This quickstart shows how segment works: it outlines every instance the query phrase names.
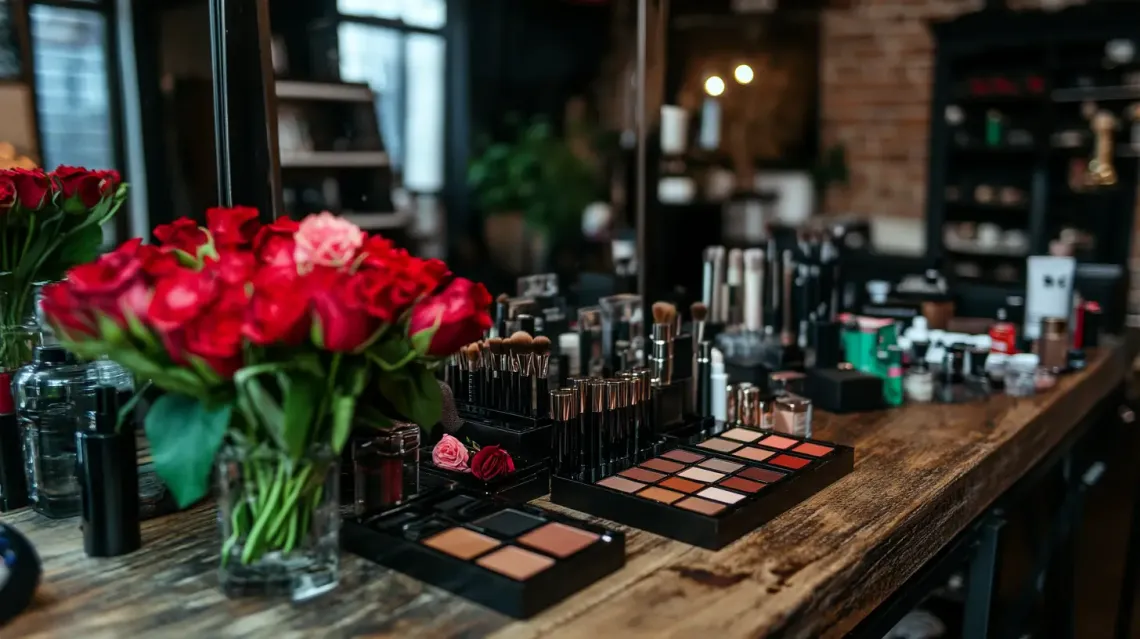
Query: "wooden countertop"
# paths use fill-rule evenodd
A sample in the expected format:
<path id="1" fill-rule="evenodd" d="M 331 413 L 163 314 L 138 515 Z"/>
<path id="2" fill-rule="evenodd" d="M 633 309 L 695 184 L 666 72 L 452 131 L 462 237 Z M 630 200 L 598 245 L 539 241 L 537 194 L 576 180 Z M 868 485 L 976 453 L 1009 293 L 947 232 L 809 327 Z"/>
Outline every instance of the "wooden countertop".
<path id="1" fill-rule="evenodd" d="M 999 395 L 983 403 L 907 407 L 890 411 L 844 416 L 816 413 L 816 436 L 856 447 L 855 471 L 820 494 L 716 553 L 627 527 L 627 567 L 527 622 L 517 622 L 436 588 L 345 554 L 341 588 L 328 595 L 300 605 L 262 600 L 227 600 L 215 586 L 218 543 L 213 507 L 203 507 L 143 524 L 143 549 L 126 557 L 98 560 L 85 557 L 76 520 L 51 521 L 27 511 L 1 516 L 31 537 L 45 563 L 45 577 L 33 606 L 0 632 L 3 637 L 364 637 L 498 637 L 502 639 L 640 637 L 838 637 L 851 629 L 1042 458 L 1130 372 L 1132 349 L 1122 345 L 1093 353 L 1086 371 L 1063 378 L 1054 391 L 1021 401 Z"/>

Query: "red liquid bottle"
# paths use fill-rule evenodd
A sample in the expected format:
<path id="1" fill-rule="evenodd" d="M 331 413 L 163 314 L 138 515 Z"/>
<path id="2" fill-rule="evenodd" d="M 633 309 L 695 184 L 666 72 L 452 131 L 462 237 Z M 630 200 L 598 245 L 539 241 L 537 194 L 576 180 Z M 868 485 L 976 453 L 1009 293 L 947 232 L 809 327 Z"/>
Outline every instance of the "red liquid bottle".
<path id="1" fill-rule="evenodd" d="M 1005 308 L 1000 308 L 997 314 L 997 321 L 991 328 L 989 332 L 991 339 L 991 353 L 999 353 L 1009 355 L 1016 354 L 1017 333 L 1017 329 L 1015 325 L 1008 321 Z"/>

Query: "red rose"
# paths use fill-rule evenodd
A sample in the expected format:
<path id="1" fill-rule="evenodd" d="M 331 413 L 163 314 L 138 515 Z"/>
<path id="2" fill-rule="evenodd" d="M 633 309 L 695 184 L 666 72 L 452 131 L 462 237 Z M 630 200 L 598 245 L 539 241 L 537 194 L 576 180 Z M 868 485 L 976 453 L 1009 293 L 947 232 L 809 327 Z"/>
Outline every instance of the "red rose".
<path id="1" fill-rule="evenodd" d="M 175 255 L 171 252 L 152 245 L 140 245 L 137 254 L 143 270 L 149 277 L 156 279 L 161 278 L 183 268 Z"/>
<path id="2" fill-rule="evenodd" d="M 206 244 L 210 240 L 206 233 L 202 230 L 194 220 L 186 217 L 182 217 L 169 224 L 163 224 L 156 227 L 153 234 L 162 244 L 162 248 L 181 250 L 193 257 L 197 257 L 198 248 Z"/>
<path id="3" fill-rule="evenodd" d="M 245 317 L 243 333 L 250 341 L 263 346 L 278 343 L 296 345 L 304 339 L 310 330 L 309 305 L 307 291 L 293 266 L 279 267 L 265 267 L 254 276 L 253 283 L 254 292 Z"/>
<path id="4" fill-rule="evenodd" d="M 12 169 L 7 172 L 15 188 L 19 204 L 23 209 L 31 211 L 39 210 L 50 203 L 51 182 L 47 175 L 40 169 L 29 170 L 25 169 Z"/>
<path id="5" fill-rule="evenodd" d="M 323 349 L 335 352 L 352 352 L 365 343 L 378 329 L 380 325 L 379 321 L 360 309 L 352 302 L 348 289 L 348 277 L 330 268 L 319 267 L 314 272 L 305 277 L 311 296 L 313 307 L 314 341 Z"/>
<path id="6" fill-rule="evenodd" d="M 215 271 L 220 279 L 227 284 L 233 285 L 244 284 L 249 281 L 255 271 L 256 261 L 252 253 L 235 250 L 223 250 L 216 261 L 209 264 L 209 268 Z"/>
<path id="7" fill-rule="evenodd" d="M 481 448 L 471 460 L 470 466 L 472 475 L 481 480 L 488 481 L 497 477 L 515 472 L 513 460 L 509 453 L 497 445 L 489 445 Z"/>
<path id="8" fill-rule="evenodd" d="M 242 331 L 245 302 L 244 293 L 240 288 L 234 288 L 227 291 L 216 304 L 186 327 L 182 344 L 185 355 L 193 355 L 203 360 L 212 370 L 225 379 L 229 379 L 242 365 Z"/>
<path id="9" fill-rule="evenodd" d="M 7 212 L 15 203 L 17 193 L 14 185 L 10 178 L 0 173 L 0 212 Z"/>
<path id="10" fill-rule="evenodd" d="M 431 338 L 427 354 L 436 357 L 451 355 L 464 345 L 476 341 L 492 323 L 487 309 L 493 300 L 484 286 L 463 278 L 456 278 L 441 292 L 420 302 L 413 310 L 409 326 L 409 336 L 432 329 L 438 321 L 438 326 Z"/>
<path id="11" fill-rule="evenodd" d="M 141 239 L 135 238 L 124 243 L 112 252 L 102 255 L 93 262 L 76 266 L 68 271 L 67 277 L 76 296 L 81 298 L 113 296 L 122 292 L 139 274 L 142 268 L 142 262 L 136 257 L 141 244 Z"/>
<path id="12" fill-rule="evenodd" d="M 119 183 L 119 174 L 114 171 L 89 171 L 81 167 L 71 167 L 60 165 L 51 175 L 59 184 L 61 193 L 65 200 L 65 207 L 76 212 L 87 210 L 93 208 L 106 196 L 112 193 Z"/>
<path id="13" fill-rule="evenodd" d="M 207 209 L 206 216 L 208 229 L 213 236 L 215 245 L 219 247 L 234 247 L 245 246 L 252 242 L 260 227 L 258 209 L 251 207 L 238 206 L 230 208 L 218 207 Z"/>
<path id="14" fill-rule="evenodd" d="M 89 312 L 90 305 L 81 303 L 72 293 L 70 282 L 56 282 L 43 288 L 40 306 L 45 316 L 55 329 L 60 332 L 66 337 L 95 337 L 97 333 L 94 321 Z"/>
<path id="15" fill-rule="evenodd" d="M 259 261 L 264 264 L 275 266 L 291 266 L 295 265 L 294 256 L 295 243 L 294 234 L 299 229 L 299 223 L 289 218 L 279 218 L 270 224 L 262 227 L 256 234 L 253 240 L 253 250 Z"/>
<path id="16" fill-rule="evenodd" d="M 166 333 L 182 327 L 202 314 L 218 295 L 219 287 L 211 273 L 205 271 L 199 272 L 182 268 L 158 281 L 147 312 L 147 317 L 152 324 Z"/>

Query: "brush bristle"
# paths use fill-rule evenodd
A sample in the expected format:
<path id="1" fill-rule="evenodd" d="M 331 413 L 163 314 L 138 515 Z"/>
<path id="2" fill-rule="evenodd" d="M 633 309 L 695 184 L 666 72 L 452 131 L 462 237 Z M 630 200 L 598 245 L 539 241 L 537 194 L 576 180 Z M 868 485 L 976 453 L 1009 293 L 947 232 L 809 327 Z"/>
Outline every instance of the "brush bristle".
<path id="1" fill-rule="evenodd" d="M 497 304 L 498 303 L 505 303 L 509 301 L 509 295 L 506 293 L 501 293 L 496 299 Z"/>
<path id="2" fill-rule="evenodd" d="M 706 304 L 702 302 L 696 302 L 691 305 L 690 309 L 693 322 L 702 322 L 706 320 L 708 313 L 708 308 Z"/>
<path id="3" fill-rule="evenodd" d="M 477 363 L 479 349 L 477 344 L 472 344 L 465 347 L 462 351 L 469 363 L 473 365 Z"/>
<path id="4" fill-rule="evenodd" d="M 534 352 L 540 355 L 546 354 L 550 352 L 552 347 L 552 342 L 548 337 L 544 336 L 535 337 L 532 344 Z"/>
<path id="5" fill-rule="evenodd" d="M 492 353 L 496 355 L 500 355 L 504 352 L 505 346 L 505 339 L 497 337 L 488 339 L 488 346 Z"/>
<path id="6" fill-rule="evenodd" d="M 671 324 L 676 318 L 677 313 L 675 305 L 666 302 L 655 302 L 652 307 L 652 314 L 654 319 L 654 323 L 661 324 Z"/>
<path id="7" fill-rule="evenodd" d="M 534 338 L 528 333 L 524 331 L 517 331 L 511 335 L 510 339 L 516 343 L 523 343 L 528 344 L 532 343 Z"/>

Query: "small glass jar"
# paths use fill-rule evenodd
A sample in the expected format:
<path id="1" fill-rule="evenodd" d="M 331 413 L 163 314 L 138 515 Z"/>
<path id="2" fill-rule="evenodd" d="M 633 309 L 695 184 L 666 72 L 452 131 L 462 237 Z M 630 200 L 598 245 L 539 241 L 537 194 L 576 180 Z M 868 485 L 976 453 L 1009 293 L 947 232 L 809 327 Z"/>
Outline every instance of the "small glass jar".
<path id="1" fill-rule="evenodd" d="M 1067 320 L 1063 318 L 1043 318 L 1041 322 L 1041 336 L 1038 342 L 1038 355 L 1040 359 L 1040 366 L 1055 374 L 1064 371 L 1068 365 L 1069 337 L 1067 327 Z"/>
<path id="2" fill-rule="evenodd" d="M 774 410 L 774 431 L 798 437 L 810 437 L 812 433 L 812 403 L 810 399 L 794 396 L 786 396 L 775 401 Z"/>
<path id="3" fill-rule="evenodd" d="M 1044 367 L 1039 367 L 1036 372 L 1035 377 L 1035 388 L 1037 392 L 1044 392 L 1052 389 L 1057 384 L 1057 377 L 1051 370 Z"/>
<path id="4" fill-rule="evenodd" d="M 1026 353 L 1010 356 L 1006 362 L 1005 389 L 1007 394 L 1016 397 L 1030 397 L 1036 393 L 1036 378 L 1040 360 L 1037 355 Z"/>
<path id="5" fill-rule="evenodd" d="M 992 389 L 999 390 L 1004 387 L 1005 377 L 1009 355 L 1002 353 L 991 353 L 988 358 L 985 369 Z"/>
<path id="6" fill-rule="evenodd" d="M 909 402 L 918 403 L 925 403 L 933 401 L 934 393 L 934 377 L 932 371 L 924 365 L 916 365 L 907 371 L 903 381 L 906 398 Z"/>
<path id="7" fill-rule="evenodd" d="M 389 508 L 402 503 L 419 492 L 419 456 L 421 441 L 420 429 L 416 424 L 397 423 L 390 429 L 377 431 L 370 436 L 354 439 L 352 452 L 354 483 L 354 509 L 357 515 Z"/>

